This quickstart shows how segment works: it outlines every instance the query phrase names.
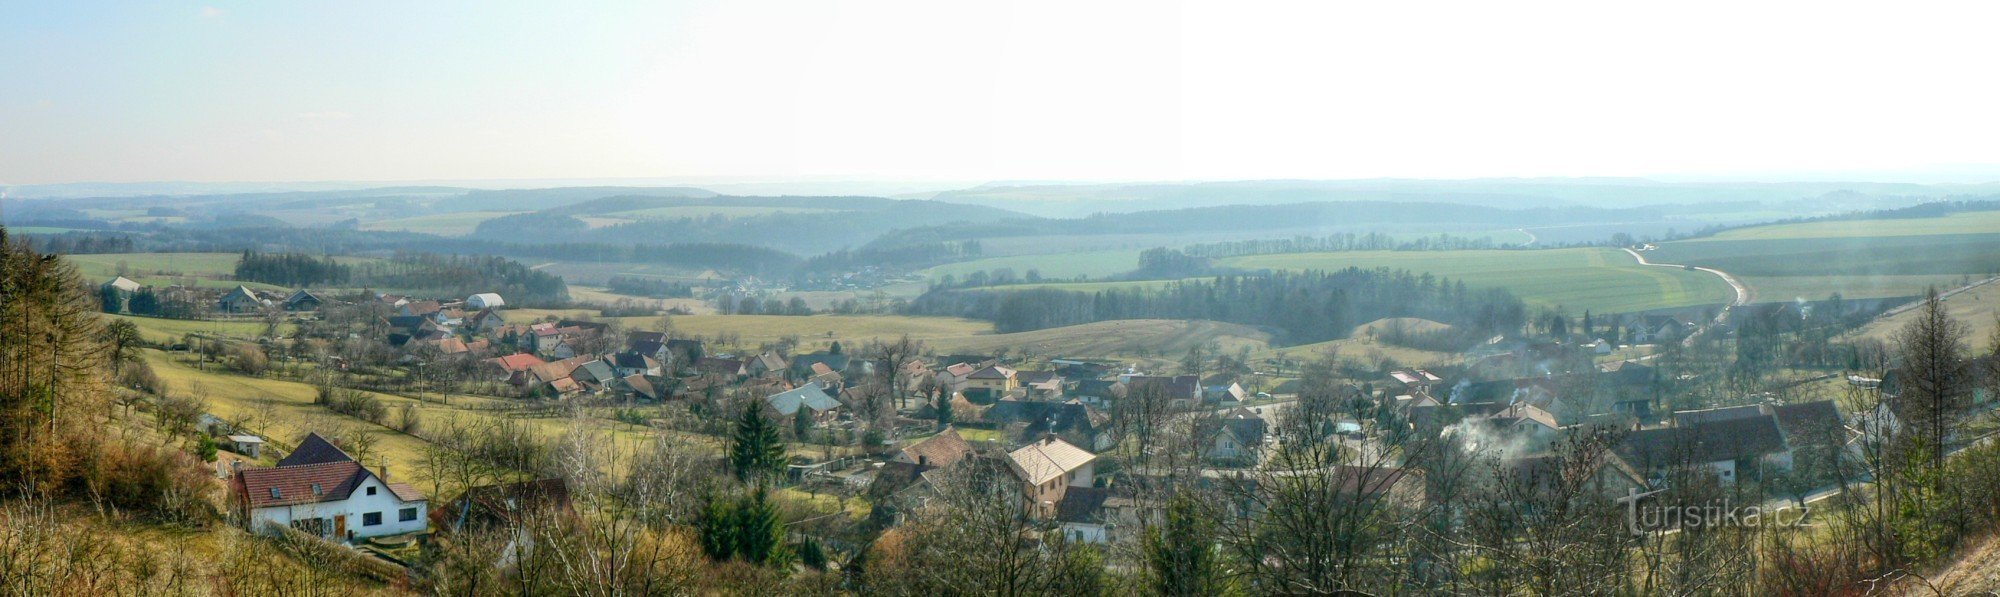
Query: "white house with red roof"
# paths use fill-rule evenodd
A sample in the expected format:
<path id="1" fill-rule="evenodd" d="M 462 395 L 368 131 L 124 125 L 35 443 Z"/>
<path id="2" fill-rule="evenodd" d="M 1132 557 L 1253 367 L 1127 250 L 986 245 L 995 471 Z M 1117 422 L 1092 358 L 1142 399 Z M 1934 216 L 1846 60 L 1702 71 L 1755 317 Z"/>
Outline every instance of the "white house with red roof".
<path id="1" fill-rule="evenodd" d="M 390 483 L 317 434 L 309 434 L 300 446 L 273 468 L 238 470 L 231 483 L 232 497 L 250 532 L 268 532 L 268 525 L 280 525 L 338 541 L 425 531 L 428 526 L 427 500 L 421 492 L 406 483 Z"/>

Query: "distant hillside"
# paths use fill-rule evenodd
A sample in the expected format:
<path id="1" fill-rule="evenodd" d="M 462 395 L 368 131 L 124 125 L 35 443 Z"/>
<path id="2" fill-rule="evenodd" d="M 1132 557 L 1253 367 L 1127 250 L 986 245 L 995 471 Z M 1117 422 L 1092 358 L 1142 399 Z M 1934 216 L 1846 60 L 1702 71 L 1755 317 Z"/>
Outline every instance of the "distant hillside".
<path id="1" fill-rule="evenodd" d="M 481 223 L 471 238 L 521 243 L 600 243 L 719 242 L 744 243 L 809 254 L 862 245 L 895 229 L 1025 218 L 1023 214 L 1000 209 L 921 200 L 897 200 L 874 197 L 731 197 L 683 198 L 618 196 L 534 212 L 494 218 Z"/>
<path id="2" fill-rule="evenodd" d="M 983 205 L 998 205 L 1039 215 L 1072 217 L 1102 212 L 1123 212 L 1227 205 L 1340 201 L 1380 201 L 1450 203 L 1503 208 L 1555 207 L 1573 205 L 1612 207 L 1752 201 L 1774 203 L 1811 199 L 1832 193 L 1856 193 L 1867 199 L 1865 206 L 1843 206 L 1847 209 L 1891 207 L 1913 203 L 1915 198 L 1975 191 L 1992 185 L 1932 185 L 1854 182 L 1752 183 L 1672 183 L 1632 178 L 1551 178 L 1440 180 L 1383 179 L 1339 180 L 1269 180 L 1181 183 L 1126 183 L 1100 184 L 996 183 L 974 188 L 935 194 L 936 200 Z"/>

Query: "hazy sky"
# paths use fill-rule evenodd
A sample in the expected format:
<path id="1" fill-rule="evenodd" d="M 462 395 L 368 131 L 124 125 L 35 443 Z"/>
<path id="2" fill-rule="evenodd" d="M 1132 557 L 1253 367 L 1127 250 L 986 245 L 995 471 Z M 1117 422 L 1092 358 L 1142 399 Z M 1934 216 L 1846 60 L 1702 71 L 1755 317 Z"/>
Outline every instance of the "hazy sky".
<path id="1" fill-rule="evenodd" d="M 539 3 L 439 2 L 6 2 L 0 13 L 0 184 L 100 181 L 235 181 L 724 176 L 955 179 L 1185 179 L 1737 174 L 1986 167 L 2000 163 L 2000 77 L 1994 76 L 1993 9 L 1895 2 L 1852 7 L 1798 3 L 1245 2 L 730 2 Z"/>

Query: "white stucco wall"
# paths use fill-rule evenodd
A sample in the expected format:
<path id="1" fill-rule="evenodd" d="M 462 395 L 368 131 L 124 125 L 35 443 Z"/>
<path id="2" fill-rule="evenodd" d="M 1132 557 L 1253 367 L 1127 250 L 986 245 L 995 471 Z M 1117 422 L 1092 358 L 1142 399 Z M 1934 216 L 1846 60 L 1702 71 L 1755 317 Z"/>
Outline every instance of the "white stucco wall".
<path id="1" fill-rule="evenodd" d="M 326 532 L 330 534 L 334 528 L 333 518 L 346 515 L 346 530 L 355 538 L 400 534 L 421 531 L 428 527 L 427 502 L 401 502 L 380 479 L 370 476 L 354 490 L 347 500 L 335 502 L 326 502 L 256 508 L 251 513 L 251 529 L 262 529 L 267 521 L 288 527 L 293 521 L 317 518 L 327 519 Z M 381 523 L 377 525 L 364 525 L 364 514 L 381 513 Z M 399 512 L 405 508 L 416 508 L 415 519 L 408 521 L 400 520 Z M 367 494 L 372 489 L 375 495 Z"/>

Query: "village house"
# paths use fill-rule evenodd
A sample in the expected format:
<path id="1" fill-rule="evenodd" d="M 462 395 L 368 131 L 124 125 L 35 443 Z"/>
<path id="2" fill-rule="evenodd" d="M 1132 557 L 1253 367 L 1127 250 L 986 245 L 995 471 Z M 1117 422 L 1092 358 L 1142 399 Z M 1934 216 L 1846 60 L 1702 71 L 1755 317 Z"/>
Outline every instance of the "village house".
<path id="1" fill-rule="evenodd" d="M 965 376 L 966 393 L 973 396 L 994 399 L 1013 391 L 1019 387 L 1016 370 L 1000 365 L 990 365 Z"/>
<path id="2" fill-rule="evenodd" d="M 749 361 L 746 366 L 748 375 L 754 377 L 770 375 L 784 372 L 788 367 L 788 362 L 774 351 L 765 351 Z"/>
<path id="3" fill-rule="evenodd" d="M 1063 398 L 1067 382 L 1054 371 L 1016 371 L 1016 380 L 1020 387 L 1025 388 L 1027 397 L 1034 400 L 1051 401 L 1058 401 Z"/>
<path id="4" fill-rule="evenodd" d="M 619 376 L 642 375 L 662 375 L 663 369 L 660 362 L 651 357 L 644 354 L 632 351 L 624 351 L 612 355 L 610 364 Z"/>
<path id="5" fill-rule="evenodd" d="M 1267 422 L 1257 413 L 1245 408 L 1235 408 L 1214 422 L 1205 422 L 1196 430 L 1206 438 L 1202 440 L 1203 457 L 1208 460 L 1232 463 L 1251 463 L 1259 456 L 1267 433 Z"/>
<path id="6" fill-rule="evenodd" d="M 802 409 L 808 410 L 812 419 L 817 423 L 824 423 L 837 417 L 837 410 L 841 406 L 839 402 L 825 393 L 824 389 L 815 384 L 807 383 L 797 388 L 765 397 L 765 403 L 772 412 L 788 421 Z"/>
<path id="7" fill-rule="evenodd" d="M 497 371 L 496 377 L 501 380 L 518 385 L 517 379 L 531 368 L 546 362 L 533 354 L 519 353 L 487 359 L 484 362 L 489 364 L 491 368 Z"/>
<path id="8" fill-rule="evenodd" d="M 309 290 L 301 288 L 295 291 L 281 302 L 285 311 L 316 311 L 327 303 L 323 298 Z"/>
<path id="9" fill-rule="evenodd" d="M 238 470 L 231 482 L 232 497 L 247 531 L 269 534 L 271 526 L 286 527 L 336 541 L 419 532 L 428 529 L 426 498 L 415 488 L 405 483 L 393 483 L 364 466 L 317 434 L 309 434 L 295 451 L 272 468 Z"/>
<path id="10" fill-rule="evenodd" d="M 1189 408 L 1199 403 L 1201 396 L 1201 389 L 1198 378 L 1193 375 L 1164 376 L 1130 375 L 1124 380 L 1127 387 L 1126 394 L 1128 398 L 1138 392 L 1153 393 L 1168 400 L 1169 406 L 1178 409 Z"/>
<path id="11" fill-rule="evenodd" d="M 1094 483 L 1094 465 L 1097 455 L 1051 435 L 1008 453 L 1007 463 L 1019 484 L 1029 513 L 1038 518 L 1051 518 L 1056 512 L 1056 507 L 1072 487 L 1092 487 Z"/>
<path id="12" fill-rule="evenodd" d="M 272 304 L 270 300 L 245 286 L 239 285 L 219 299 L 217 305 L 217 310 L 228 313 L 255 313 Z"/>

